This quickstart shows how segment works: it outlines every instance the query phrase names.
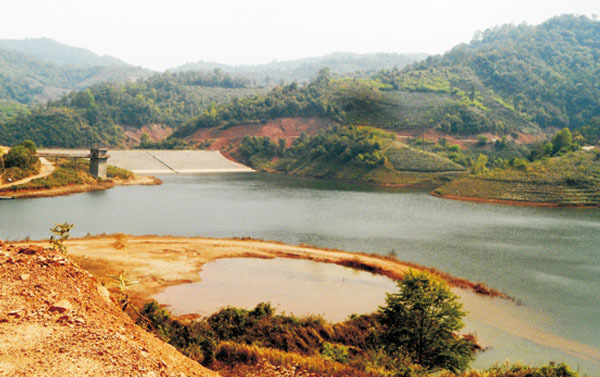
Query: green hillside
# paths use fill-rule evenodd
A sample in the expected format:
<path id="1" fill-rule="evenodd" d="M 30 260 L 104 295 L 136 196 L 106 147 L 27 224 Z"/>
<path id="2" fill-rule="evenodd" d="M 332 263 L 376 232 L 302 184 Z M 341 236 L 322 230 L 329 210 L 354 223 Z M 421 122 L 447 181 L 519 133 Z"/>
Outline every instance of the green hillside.
<path id="1" fill-rule="evenodd" d="M 305 86 L 292 84 L 276 88 L 268 95 L 217 107 L 215 116 L 209 122 L 200 118 L 190 122 L 178 133 L 179 137 L 188 135 L 195 129 L 271 119 L 280 116 L 325 116 L 345 124 L 363 124 L 395 130 L 412 129 L 435 129 L 451 135 L 476 135 L 483 132 L 505 135 L 514 130 L 538 134 L 543 127 L 567 127 L 578 130 L 591 141 L 597 140 L 600 134 L 600 114 L 599 55 L 597 47 L 600 43 L 599 22 L 583 17 L 561 16 L 550 20 L 538 26 L 515 26 L 507 25 L 487 30 L 468 44 L 458 46 L 443 56 L 430 57 L 403 69 L 389 69 L 380 71 L 367 78 L 338 78 L 322 70 Z M 302 105 L 307 97 L 311 97 L 311 106 Z"/>
<path id="2" fill-rule="evenodd" d="M 503 25 L 478 34 L 471 43 L 459 45 L 443 56 L 432 57 L 404 69 L 383 71 L 373 77 L 392 87 L 387 101 L 392 109 L 407 109 L 389 114 L 389 122 L 397 127 L 436 127 L 449 133 L 470 134 L 484 131 L 503 132 L 516 129 L 533 130 L 538 127 L 567 127 L 579 130 L 591 139 L 598 140 L 600 124 L 600 63 L 600 22 L 591 20 L 583 16 L 559 16 L 551 19 L 537 26 L 521 25 Z M 367 114 L 365 121 L 374 120 Z M 423 98 L 430 103 L 422 104 Z"/>
<path id="3" fill-rule="evenodd" d="M 239 153 L 246 163 L 260 170 L 283 172 L 297 175 L 391 186 L 412 186 L 435 187 L 465 173 L 466 169 L 450 160 L 432 153 L 421 151 L 396 141 L 396 135 L 371 127 L 355 127 L 333 126 L 313 136 L 301 135 L 288 149 L 281 141 L 277 144 L 269 138 L 246 137 L 239 146 Z"/>
<path id="4" fill-rule="evenodd" d="M 579 151 L 568 153 L 559 157 L 545 158 L 528 164 L 524 164 L 517 168 L 498 169 L 479 175 L 471 175 L 451 182 L 435 190 L 434 193 L 441 196 L 489 200 L 501 202 L 527 202 L 542 203 L 548 205 L 571 206 L 600 206 L 600 153 L 593 151 Z"/>

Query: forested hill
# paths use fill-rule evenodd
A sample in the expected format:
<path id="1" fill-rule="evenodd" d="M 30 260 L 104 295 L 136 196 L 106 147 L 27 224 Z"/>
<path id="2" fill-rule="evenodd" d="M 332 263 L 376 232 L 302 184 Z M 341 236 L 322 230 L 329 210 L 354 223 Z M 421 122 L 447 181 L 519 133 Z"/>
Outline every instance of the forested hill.
<path id="1" fill-rule="evenodd" d="M 22 41 L 0 40 L 0 100 L 6 100 L 27 104 L 39 102 L 44 102 L 49 99 L 58 99 L 70 90 L 82 89 L 99 82 L 133 80 L 149 76 L 151 72 L 142 68 L 130 66 L 116 59 L 108 57 L 100 57 L 86 50 L 65 46 L 48 39 L 35 39 Z"/>
<path id="2" fill-rule="evenodd" d="M 406 129 L 436 129 L 449 134 L 476 135 L 485 131 L 507 136 L 513 131 L 540 132 L 540 128 L 551 127 L 577 129 L 592 142 L 600 138 L 600 23 L 584 17 L 561 16 L 549 20 L 539 26 L 507 25 L 494 28 L 479 34 L 471 43 L 458 46 L 442 56 L 435 56 L 401 69 L 384 69 L 367 78 L 348 78 L 331 76 L 319 84 L 315 82 L 305 86 L 291 85 L 275 88 L 268 96 L 244 99 L 217 108 L 215 114 L 206 114 L 182 127 L 175 135 L 186 136 L 196 129 L 271 119 L 281 116 L 325 116 L 344 123 L 363 124 L 397 130 Z"/>
<path id="3" fill-rule="evenodd" d="M 86 49 L 76 47 L 68 46 L 48 38 L 28 38 L 21 40 L 0 39 L 0 49 L 16 51 L 21 52 L 46 62 L 58 65 L 81 66 L 128 66 L 130 65 L 121 60 L 108 55 L 100 56 Z"/>
<path id="4" fill-rule="evenodd" d="M 600 126 L 600 22 L 584 17 L 566 15 L 553 18 L 537 26 L 521 25 L 506 25 L 493 28 L 477 34 L 471 43 L 457 46 L 443 56 L 435 56 L 402 70 L 382 72 L 378 78 L 404 93 L 426 93 L 428 98 L 444 105 L 450 105 L 452 98 L 459 98 L 464 103 L 453 111 L 433 114 L 433 126 L 440 126 L 449 131 L 477 131 L 482 127 L 503 130 L 533 126 L 546 127 L 551 126 L 578 129 L 590 138 L 598 139 Z"/>
<path id="5" fill-rule="evenodd" d="M 600 52 L 600 22 L 591 20 L 585 17 L 564 16 L 554 18 L 538 26 L 504 26 L 488 30 L 477 37 L 471 44 L 457 47 L 438 62 L 433 61 L 432 66 L 450 66 L 463 64 L 471 68 L 485 85 L 497 92 L 518 111 L 524 113 L 540 126 L 568 126 L 572 128 L 578 128 L 595 123 L 596 127 L 600 126 Z"/>
<path id="6" fill-rule="evenodd" d="M 429 55 L 422 53 L 409 53 L 405 54 L 389 53 L 362 54 L 350 53 L 334 53 L 324 56 L 285 61 L 275 61 L 267 64 L 257 65 L 244 65 L 234 66 L 210 62 L 200 61 L 183 65 L 171 70 L 176 72 L 183 71 L 212 71 L 216 68 L 228 73 L 249 78 L 260 85 L 273 85 L 281 82 L 290 83 L 294 81 L 301 83 L 308 83 L 322 67 L 328 67 L 333 74 L 345 75 L 357 72 L 364 72 L 377 71 L 385 68 L 390 69 L 396 67 L 400 69 L 412 63 L 424 59 Z"/>
<path id="7" fill-rule="evenodd" d="M 157 74 L 144 80 L 121 82 L 107 82 L 93 85 L 83 91 L 73 91 L 56 101 L 49 101 L 46 105 L 33 107 L 29 109 L 9 103 L 0 103 L 0 145 L 11 145 L 26 139 L 32 139 L 39 145 L 50 147 L 80 147 L 98 143 L 114 146 L 123 144 L 124 140 L 123 127 L 139 128 L 145 125 L 158 124 L 175 127 L 200 114 L 212 104 L 227 102 L 239 97 L 246 97 L 268 91 L 263 88 L 256 88 L 249 85 L 248 80 L 216 72 L 212 73 L 184 72 L 175 74 L 171 73 Z"/>

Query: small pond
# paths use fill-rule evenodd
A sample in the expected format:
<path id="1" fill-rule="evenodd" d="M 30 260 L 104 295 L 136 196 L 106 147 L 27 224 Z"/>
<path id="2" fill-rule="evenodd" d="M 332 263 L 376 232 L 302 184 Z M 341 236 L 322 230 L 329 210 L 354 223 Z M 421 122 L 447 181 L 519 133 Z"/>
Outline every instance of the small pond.
<path id="1" fill-rule="evenodd" d="M 281 258 L 269 259 L 245 258 L 221 259 L 203 266 L 200 282 L 172 286 L 153 297 L 160 303 L 169 305 L 169 309 L 176 314 L 196 313 L 207 316 L 228 305 L 251 309 L 261 302 L 269 302 L 276 308 L 278 313 L 286 312 L 299 316 L 314 314 L 321 314 L 326 319 L 333 322 L 341 321 L 354 313 L 360 314 L 371 313 L 385 303 L 386 292 L 393 292 L 397 290 L 395 282 L 386 277 L 333 264 L 319 263 L 313 261 Z"/>

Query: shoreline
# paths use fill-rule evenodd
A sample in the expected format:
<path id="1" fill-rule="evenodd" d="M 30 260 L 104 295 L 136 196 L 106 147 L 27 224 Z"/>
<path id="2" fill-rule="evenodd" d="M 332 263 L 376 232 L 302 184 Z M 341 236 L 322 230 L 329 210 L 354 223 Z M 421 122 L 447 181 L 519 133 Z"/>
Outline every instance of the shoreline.
<path id="1" fill-rule="evenodd" d="M 159 178 L 148 176 L 136 176 L 129 180 L 122 180 L 116 179 L 109 181 L 98 182 L 94 184 L 90 184 L 68 185 L 45 189 L 23 189 L 15 191 L 9 190 L 1 191 L 0 196 L 15 199 L 40 198 L 61 196 L 89 192 L 105 190 L 113 188 L 117 186 L 144 185 L 159 185 L 163 183 Z"/>
<path id="2" fill-rule="evenodd" d="M 433 184 L 407 183 L 389 183 L 373 182 L 331 177 L 320 177 L 314 176 L 283 171 L 279 171 L 270 169 L 258 169 L 260 170 L 255 170 L 255 172 L 290 176 L 303 179 L 313 179 L 321 181 L 327 181 L 358 185 L 364 185 L 373 187 L 396 189 L 435 189 L 441 187 Z M 449 171 L 449 173 L 453 173 L 453 171 Z M 408 172 L 412 174 L 416 172 Z"/>
<path id="3" fill-rule="evenodd" d="M 499 199 L 489 198 L 481 198 L 469 196 L 465 196 L 444 194 L 435 191 L 431 191 L 430 195 L 441 199 L 445 199 L 459 201 L 479 203 L 496 204 L 516 206 L 531 207 L 560 208 L 572 208 L 583 209 L 600 208 L 600 205 L 579 205 L 555 203 L 539 202 L 519 201 Z"/>
<path id="4" fill-rule="evenodd" d="M 200 281 L 200 273 L 204 264 L 223 258 L 285 258 L 309 260 L 322 263 L 331 263 L 388 277 L 393 280 L 400 280 L 409 269 L 423 270 L 432 273 L 445 281 L 452 287 L 465 289 L 482 296 L 502 298 L 515 301 L 515 299 L 499 291 L 476 282 L 454 276 L 431 267 L 422 266 L 415 263 L 401 261 L 389 256 L 316 247 L 303 244 L 297 245 L 290 245 L 277 241 L 267 241 L 248 238 L 220 238 L 137 235 L 118 234 L 96 235 L 80 238 L 73 238 L 64 242 L 70 254 L 79 264 L 102 280 L 109 275 L 117 274 L 121 271 L 127 271 L 132 279 L 140 282 L 131 288 L 143 296 L 150 296 L 169 286 Z M 48 240 L 10 242 L 18 246 L 32 245 L 47 246 Z"/>

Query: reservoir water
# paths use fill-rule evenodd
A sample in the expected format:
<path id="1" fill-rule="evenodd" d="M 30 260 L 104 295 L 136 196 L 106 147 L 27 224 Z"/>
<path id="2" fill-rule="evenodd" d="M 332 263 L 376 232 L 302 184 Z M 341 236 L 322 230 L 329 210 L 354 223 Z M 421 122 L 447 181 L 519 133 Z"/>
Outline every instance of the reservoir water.
<path id="1" fill-rule="evenodd" d="M 600 210 L 588 210 L 520 207 L 459 202 L 430 197 L 425 191 L 392 190 L 283 176 L 253 173 L 249 174 L 182 175 L 163 176 L 163 186 L 119 187 L 111 190 L 62 197 L 6 201 L 0 202 L 0 239 L 48 238 L 51 225 L 60 222 L 74 223 L 73 235 L 117 233 L 223 237 L 250 237 L 358 251 L 397 255 L 399 259 L 431 266 L 474 281 L 481 281 L 519 299 L 528 313 L 523 320 L 533 322 L 555 336 L 600 350 Z M 595 359 L 595 354 L 575 355 L 552 347 L 533 344 L 528 340 L 499 331 L 495 341 L 510 345 L 501 352 L 484 353 L 475 364 L 503 362 L 505 358 L 535 363 L 552 360 L 565 361 L 591 376 L 600 376 L 600 359 Z M 473 323 L 479 331 L 486 331 L 487 323 Z"/>

